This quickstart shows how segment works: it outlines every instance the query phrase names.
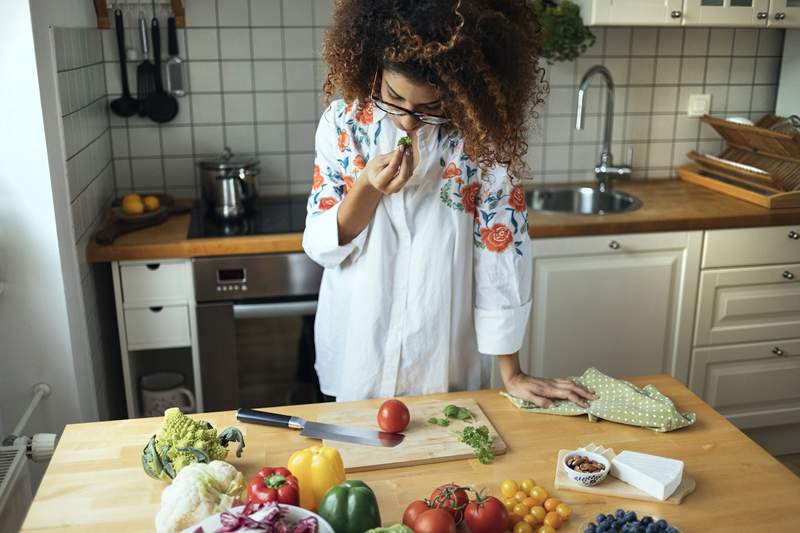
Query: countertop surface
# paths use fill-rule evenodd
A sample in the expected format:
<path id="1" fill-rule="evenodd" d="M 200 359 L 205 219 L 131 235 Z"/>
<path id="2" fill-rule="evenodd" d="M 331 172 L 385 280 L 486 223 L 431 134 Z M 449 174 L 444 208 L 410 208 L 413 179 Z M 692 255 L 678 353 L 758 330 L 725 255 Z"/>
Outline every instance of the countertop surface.
<path id="1" fill-rule="evenodd" d="M 641 208 L 628 213 L 588 216 L 559 214 L 530 211 L 530 233 L 533 238 L 542 238 L 629 233 L 692 230 L 796 224 L 800 222 L 800 209 L 767 209 L 679 180 L 666 180 L 617 182 L 615 188 L 638 197 L 642 202 Z M 121 236 L 111 245 L 99 245 L 93 242 L 86 248 L 89 262 L 180 258 L 242 254 L 251 254 L 302 251 L 302 234 L 292 234 L 188 239 L 189 213 L 172 217 L 163 224 Z"/>
<path id="2" fill-rule="evenodd" d="M 474 459 L 426 465 L 360 472 L 351 477 L 364 480 L 375 490 L 385 525 L 398 522 L 407 503 L 428 496 L 433 488 L 450 481 L 486 489 L 498 496 L 501 480 L 531 478 L 573 507 L 573 516 L 559 531 L 577 532 L 599 512 L 614 512 L 618 507 L 664 518 L 682 531 L 796 531 L 800 499 L 800 479 L 680 383 L 667 375 L 632 378 L 639 387 L 651 383 L 673 399 L 679 409 L 696 412 L 698 420 L 693 426 L 669 433 L 657 433 L 646 429 L 607 422 L 590 423 L 586 417 L 555 416 L 520 412 L 494 390 L 456 393 L 426 397 L 453 400 L 469 397 L 475 399 L 508 445 L 509 453 L 497 457 L 491 465 L 482 465 Z M 151 418 L 72 425 L 66 427 L 24 524 L 23 531 L 153 531 L 164 483 L 147 478 L 140 465 L 140 454 L 149 437 L 158 430 L 161 418 Z M 697 481 L 697 489 L 679 506 L 606 497 L 553 489 L 556 454 L 561 448 L 574 449 L 591 441 L 620 451 L 625 449 L 671 457 L 685 461 L 685 468 Z M 198 415 L 220 429 L 236 424 L 244 431 L 247 446 L 240 460 L 231 453 L 229 460 L 249 478 L 261 467 L 285 465 L 291 452 L 318 443 L 299 436 L 297 431 L 236 423 L 233 411 Z M 318 404 L 270 409 L 314 420 L 322 412 L 361 406 L 379 406 L 380 400 L 342 404 Z"/>

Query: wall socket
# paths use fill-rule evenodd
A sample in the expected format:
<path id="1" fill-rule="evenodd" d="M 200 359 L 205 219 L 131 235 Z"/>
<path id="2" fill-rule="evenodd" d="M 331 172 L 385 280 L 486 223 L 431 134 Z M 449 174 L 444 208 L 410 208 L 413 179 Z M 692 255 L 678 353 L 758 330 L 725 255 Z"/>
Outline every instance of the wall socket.
<path id="1" fill-rule="evenodd" d="M 687 112 L 689 117 L 701 117 L 706 114 L 709 114 L 711 109 L 711 104 L 712 94 L 693 94 L 689 96 L 688 103 L 688 108 Z"/>

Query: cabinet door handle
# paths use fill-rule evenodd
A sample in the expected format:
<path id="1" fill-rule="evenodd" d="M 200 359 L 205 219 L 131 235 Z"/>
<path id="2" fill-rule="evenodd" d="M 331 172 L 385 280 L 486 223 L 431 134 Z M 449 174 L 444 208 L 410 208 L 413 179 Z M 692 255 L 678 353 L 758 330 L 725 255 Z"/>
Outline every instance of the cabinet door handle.
<path id="1" fill-rule="evenodd" d="M 756 14 L 758 20 L 764 20 L 768 18 L 768 13 L 766 12 L 761 11 Z"/>
<path id="2" fill-rule="evenodd" d="M 619 242 L 615 240 L 611 240 L 609 243 L 609 248 L 616 250 L 620 248 L 621 246 Z"/>
<path id="3" fill-rule="evenodd" d="M 149 307 L 149 310 L 154 313 L 158 313 L 162 311 L 163 310 L 163 306 L 157 306 L 153 307 Z"/>
<path id="4" fill-rule="evenodd" d="M 800 235 L 798 232 L 791 230 L 793 231 L 789 231 L 789 232 L 787 235 L 788 238 L 794 240 L 800 240 Z"/>
<path id="5" fill-rule="evenodd" d="M 786 14 L 783 12 L 777 12 L 774 17 L 775 19 L 780 21 L 785 19 L 786 18 Z"/>
<path id="6" fill-rule="evenodd" d="M 784 271 L 782 275 L 784 279 L 791 280 L 795 278 L 795 276 L 792 272 L 788 271 Z"/>
<path id="7" fill-rule="evenodd" d="M 774 348 L 773 346 L 772 353 L 775 354 L 777 356 L 781 356 L 785 355 L 785 353 L 780 347 L 776 346 Z"/>
<path id="8" fill-rule="evenodd" d="M 682 17 L 682 12 L 679 10 L 673 10 L 670 15 L 672 19 L 677 19 Z"/>
<path id="9" fill-rule="evenodd" d="M 151 264 L 146 264 L 146 268 L 149 270 L 154 271 L 159 269 L 160 265 L 159 263 L 149 263 Z"/>

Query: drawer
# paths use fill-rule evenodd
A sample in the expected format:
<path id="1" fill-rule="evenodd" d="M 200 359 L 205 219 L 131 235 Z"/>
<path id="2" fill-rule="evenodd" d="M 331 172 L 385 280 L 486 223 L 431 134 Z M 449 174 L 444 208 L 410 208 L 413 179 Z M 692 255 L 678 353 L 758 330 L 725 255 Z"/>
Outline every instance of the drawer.
<path id="1" fill-rule="evenodd" d="M 133 306 L 148 306 L 159 303 L 180 303 L 187 302 L 189 297 L 189 288 L 191 281 L 191 272 L 188 261 L 163 261 L 148 263 L 123 263 L 120 267 L 120 273 L 123 303 L 126 307 Z"/>
<path id="2" fill-rule="evenodd" d="M 706 268 L 731 267 L 785 263 L 800 263 L 800 225 L 793 226 L 780 226 L 756 228 L 713 230 L 706 231 L 701 267 Z"/>
<path id="3" fill-rule="evenodd" d="M 739 427 L 743 428 L 800 423 L 800 389 L 797 385 L 800 381 L 800 338 L 792 340 L 708 348 L 694 349 L 690 387 L 718 411 Z"/>
<path id="4" fill-rule="evenodd" d="M 191 346 L 189 315 L 189 305 L 172 306 L 144 307 L 124 310 L 128 350 L 134 350 Z"/>
<path id="5" fill-rule="evenodd" d="M 576 237 L 543 238 L 533 240 L 532 247 L 534 258 L 547 257 L 562 257 L 601 254 L 609 254 L 622 255 L 630 253 L 683 249 L 696 245 L 698 250 L 701 240 L 702 232 L 666 232 L 662 233 L 647 233 Z"/>
<path id="6" fill-rule="evenodd" d="M 800 328 L 800 264 L 705 271 L 701 273 L 694 346 L 764 341 L 797 337 Z"/>

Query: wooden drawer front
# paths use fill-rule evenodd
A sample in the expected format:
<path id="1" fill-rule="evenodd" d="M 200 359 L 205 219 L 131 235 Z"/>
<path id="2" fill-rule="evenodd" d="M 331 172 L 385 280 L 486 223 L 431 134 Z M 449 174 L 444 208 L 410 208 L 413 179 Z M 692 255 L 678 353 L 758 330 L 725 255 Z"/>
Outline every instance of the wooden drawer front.
<path id="1" fill-rule="evenodd" d="M 800 331 L 800 264 L 723 270 L 703 271 L 701 275 L 695 338 L 695 346 L 729 343 L 756 342 L 763 340 L 794 338 Z"/>
<path id="2" fill-rule="evenodd" d="M 120 272 L 124 306 L 148 306 L 157 303 L 179 303 L 188 301 L 189 292 L 188 288 L 191 281 L 191 274 L 186 261 L 164 261 L 151 263 L 126 263 L 121 265 Z"/>
<path id="3" fill-rule="evenodd" d="M 702 268 L 735 267 L 742 266 L 800 262 L 800 225 L 756 228 L 716 230 L 706 231 L 703 255 L 701 264 Z"/>
<path id="4" fill-rule="evenodd" d="M 691 388 L 706 401 L 740 428 L 800 423 L 800 338 L 789 341 L 732 346 L 694 349 Z M 779 357 L 772 352 L 777 347 L 784 355 Z"/>
<path id="5" fill-rule="evenodd" d="M 187 305 L 148 307 L 129 309 L 124 310 L 128 349 L 134 350 L 190 346 L 191 342 L 189 320 L 189 309 Z"/>
<path id="6" fill-rule="evenodd" d="M 688 246 L 693 238 L 699 240 L 703 232 L 667 232 L 661 233 L 628 234 L 580 237 L 533 239 L 533 258 L 544 257 L 561 257 L 603 254 L 625 255 L 629 253 L 684 249 Z"/>

